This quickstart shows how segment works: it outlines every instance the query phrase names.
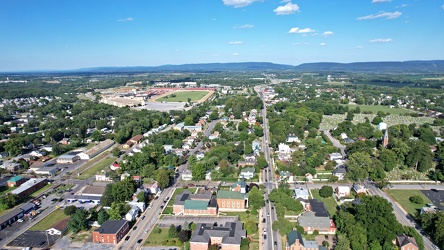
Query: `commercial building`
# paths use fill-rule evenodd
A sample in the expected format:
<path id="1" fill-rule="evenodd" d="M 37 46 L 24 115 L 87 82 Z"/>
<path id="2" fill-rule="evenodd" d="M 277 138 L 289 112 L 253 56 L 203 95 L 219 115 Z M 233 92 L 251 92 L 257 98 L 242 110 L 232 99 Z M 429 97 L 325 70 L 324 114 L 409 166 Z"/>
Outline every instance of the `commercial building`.
<path id="1" fill-rule="evenodd" d="M 209 191 L 199 194 L 191 194 L 191 191 L 186 190 L 181 193 L 175 197 L 173 205 L 173 211 L 175 215 L 217 215 L 217 210 L 218 212 L 216 198 Z"/>
<path id="2" fill-rule="evenodd" d="M 93 242 L 98 243 L 106 243 L 117 244 L 126 234 L 129 230 L 129 225 L 127 221 L 125 220 L 108 220 L 103 223 L 100 228 L 94 230 L 92 234 L 93 238 Z"/>
<path id="3" fill-rule="evenodd" d="M 11 191 L 10 193 L 15 194 L 19 197 L 17 198 L 20 199 L 28 195 L 29 195 L 38 190 L 47 184 L 47 178 L 32 178 L 22 184 L 21 186 Z"/>
<path id="4" fill-rule="evenodd" d="M 57 158 L 56 162 L 59 164 L 72 164 L 80 160 L 80 157 L 78 155 L 74 155 L 66 154 L 67 155 L 62 155 Z"/>
<path id="5" fill-rule="evenodd" d="M 25 182 L 26 182 L 26 179 L 21 176 L 17 175 L 18 176 L 15 176 L 9 179 L 7 182 L 8 187 L 15 187 L 19 186 Z"/>
<path id="6" fill-rule="evenodd" d="M 99 143 L 99 144 L 84 152 L 78 154 L 79 158 L 83 160 L 88 160 L 93 158 L 99 154 L 103 152 L 107 149 L 114 145 L 114 141 L 108 139 L 104 141 Z"/>

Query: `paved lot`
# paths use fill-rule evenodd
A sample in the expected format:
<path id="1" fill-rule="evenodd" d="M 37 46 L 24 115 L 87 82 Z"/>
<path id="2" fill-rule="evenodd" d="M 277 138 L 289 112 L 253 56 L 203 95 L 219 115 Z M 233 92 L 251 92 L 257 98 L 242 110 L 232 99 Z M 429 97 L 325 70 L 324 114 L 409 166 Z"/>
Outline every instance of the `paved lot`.
<path id="1" fill-rule="evenodd" d="M 442 204 L 440 203 L 444 201 L 444 191 L 442 190 L 438 190 L 434 191 L 430 190 L 419 190 L 430 199 L 438 209 L 443 210 L 444 210 L 444 206 L 440 205 Z"/>
<path id="2" fill-rule="evenodd" d="M 220 224 L 224 224 L 227 222 L 234 222 L 238 221 L 238 217 L 234 216 L 166 216 L 158 223 L 159 227 L 163 227 L 166 228 L 171 226 L 172 224 L 176 226 L 182 226 L 186 220 L 189 223 L 213 223 L 217 222 L 220 226 Z"/>
<path id="3" fill-rule="evenodd" d="M 56 235 L 52 236 L 53 235 L 46 235 L 46 231 L 29 231 L 29 230 L 24 233 L 20 235 L 8 244 L 8 246 L 21 247 L 40 247 L 40 248 L 49 246 L 48 245 L 48 239 L 50 247 L 60 236 Z"/>

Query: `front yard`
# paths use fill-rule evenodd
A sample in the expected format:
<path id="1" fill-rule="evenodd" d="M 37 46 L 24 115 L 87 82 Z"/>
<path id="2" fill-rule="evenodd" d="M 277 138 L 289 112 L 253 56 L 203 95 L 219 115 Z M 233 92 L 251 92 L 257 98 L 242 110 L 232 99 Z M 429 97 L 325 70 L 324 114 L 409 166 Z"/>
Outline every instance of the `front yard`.
<path id="1" fill-rule="evenodd" d="M 415 217 L 417 212 L 418 211 L 427 204 L 429 204 L 433 202 L 421 192 L 418 190 L 397 190 L 389 189 L 391 190 L 386 190 L 386 194 L 387 193 L 407 211 L 412 217 Z M 412 196 L 417 196 L 415 195 L 422 197 L 423 199 L 423 203 L 421 204 L 417 204 L 410 201 L 409 198 Z"/>

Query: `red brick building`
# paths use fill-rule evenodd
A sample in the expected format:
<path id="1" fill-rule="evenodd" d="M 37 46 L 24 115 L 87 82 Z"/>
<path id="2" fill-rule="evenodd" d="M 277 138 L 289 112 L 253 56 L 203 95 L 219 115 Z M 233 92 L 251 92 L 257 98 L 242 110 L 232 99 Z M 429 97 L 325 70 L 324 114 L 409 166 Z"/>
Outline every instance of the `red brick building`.
<path id="1" fill-rule="evenodd" d="M 129 230 L 129 225 L 127 221 L 125 220 L 108 220 L 110 221 L 105 221 L 101 226 L 101 227 L 93 231 L 92 235 L 93 237 L 93 242 L 98 243 L 106 243 L 117 244 L 126 234 Z"/>
<path id="2" fill-rule="evenodd" d="M 220 250 L 240 250 L 241 240 L 246 237 L 246 232 L 243 228 L 243 224 L 239 222 L 226 222 L 226 225 L 214 226 L 213 224 L 197 223 L 194 231 L 191 237 L 190 242 L 190 250 L 208 250 L 210 245 L 218 245 Z"/>

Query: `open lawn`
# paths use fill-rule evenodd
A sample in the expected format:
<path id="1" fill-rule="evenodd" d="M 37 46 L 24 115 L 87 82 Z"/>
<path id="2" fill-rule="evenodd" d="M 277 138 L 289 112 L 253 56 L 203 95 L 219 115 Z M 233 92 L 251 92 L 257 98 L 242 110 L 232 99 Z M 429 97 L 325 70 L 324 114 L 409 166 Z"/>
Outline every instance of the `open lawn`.
<path id="1" fill-rule="evenodd" d="M 169 228 L 160 228 L 162 232 L 158 233 L 153 233 L 157 230 L 158 226 L 156 225 L 145 242 L 143 246 L 157 246 L 162 245 L 177 246 L 181 247 L 184 245 L 177 239 L 179 238 L 169 238 L 168 236 L 168 232 Z"/>
<path id="2" fill-rule="evenodd" d="M 412 216 L 414 217 L 415 216 L 417 211 L 418 211 L 427 204 L 433 203 L 430 200 L 418 190 L 394 190 L 390 189 L 390 190 L 385 191 L 394 198 L 399 204 L 401 206 Z M 423 203 L 421 204 L 412 203 L 409 199 L 412 196 L 414 196 L 417 195 L 423 198 Z"/>
<path id="3" fill-rule="evenodd" d="M 259 215 L 255 214 L 249 214 L 245 212 L 221 212 L 221 214 L 228 216 L 238 216 L 239 221 L 245 222 L 247 220 L 257 221 L 259 220 L 257 216 Z"/>
<path id="4" fill-rule="evenodd" d="M 333 197 L 326 198 L 322 198 L 319 194 L 319 190 L 312 189 L 310 190 L 313 196 L 313 198 L 317 199 L 319 201 L 324 202 L 329 213 L 332 218 L 336 213 L 337 211 L 336 206 L 337 208 L 337 204 L 335 201 Z"/>
<path id="5" fill-rule="evenodd" d="M 378 105 L 358 105 L 349 104 L 345 105 L 348 106 L 350 110 L 351 109 L 355 109 L 356 107 L 360 107 L 361 112 L 365 112 L 370 111 L 374 113 L 375 115 L 379 111 L 392 114 L 401 114 L 412 113 L 413 111 L 397 108 L 390 108 L 386 106 Z"/>
<path id="6" fill-rule="evenodd" d="M 75 176 L 74 178 L 83 180 L 86 179 L 87 179 L 94 175 L 98 172 L 104 169 L 113 163 L 117 158 L 115 157 L 108 157 L 100 161 L 93 165 L 83 172 L 82 172 L 80 176 Z"/>
<path id="7" fill-rule="evenodd" d="M 65 215 L 63 211 L 63 209 L 58 209 L 56 210 L 47 216 L 36 224 L 30 228 L 30 230 L 35 231 L 43 231 L 48 229 L 57 222 L 64 219 L 70 217 L 66 215 Z"/>
<path id="8" fill-rule="evenodd" d="M 160 102 L 164 101 L 165 102 L 188 102 L 188 97 L 193 102 L 197 101 L 201 99 L 210 92 L 206 91 L 177 91 L 172 93 L 158 99 L 156 101 Z"/>

